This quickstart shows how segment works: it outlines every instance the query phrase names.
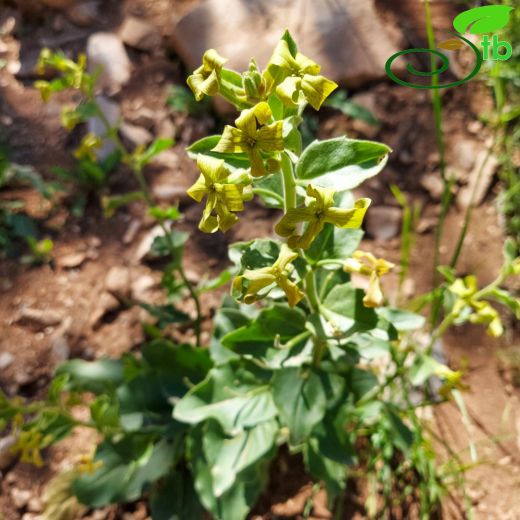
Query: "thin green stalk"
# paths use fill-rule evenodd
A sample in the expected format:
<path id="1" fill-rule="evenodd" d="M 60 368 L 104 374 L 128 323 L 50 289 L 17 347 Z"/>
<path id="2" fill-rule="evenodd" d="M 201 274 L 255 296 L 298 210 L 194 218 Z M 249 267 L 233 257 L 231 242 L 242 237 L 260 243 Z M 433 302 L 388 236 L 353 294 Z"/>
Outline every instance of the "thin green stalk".
<path id="1" fill-rule="evenodd" d="M 114 143 L 121 154 L 124 160 L 129 166 L 139 184 L 141 190 L 149 208 L 153 207 L 154 203 L 147 183 L 142 170 L 134 161 L 119 137 L 117 131 L 110 123 L 93 97 L 92 100 L 96 108 L 96 113 L 104 126 L 107 135 Z M 196 319 L 194 325 L 197 345 L 200 345 L 201 341 L 202 310 L 199 298 L 194 288 L 187 277 L 181 263 L 176 268 L 194 303 L 196 311 Z M 172 240 L 169 231 L 162 220 L 159 224 L 166 238 L 170 254 L 173 258 L 175 255 L 175 246 Z"/>
<path id="2" fill-rule="evenodd" d="M 282 154 L 281 164 L 283 180 L 284 192 L 284 206 L 285 212 L 296 207 L 296 184 L 295 182 L 292 163 L 289 157 L 286 153 Z"/>
<path id="3" fill-rule="evenodd" d="M 305 277 L 305 286 L 306 292 L 311 308 L 315 312 L 319 312 L 320 304 L 316 288 L 315 273 L 313 270 L 309 270 Z"/>
<path id="4" fill-rule="evenodd" d="M 253 188 L 253 193 L 257 195 L 263 195 L 267 197 L 270 197 L 276 200 L 281 204 L 283 205 L 284 203 L 284 198 L 279 195 L 276 193 L 270 190 L 262 188 Z"/>

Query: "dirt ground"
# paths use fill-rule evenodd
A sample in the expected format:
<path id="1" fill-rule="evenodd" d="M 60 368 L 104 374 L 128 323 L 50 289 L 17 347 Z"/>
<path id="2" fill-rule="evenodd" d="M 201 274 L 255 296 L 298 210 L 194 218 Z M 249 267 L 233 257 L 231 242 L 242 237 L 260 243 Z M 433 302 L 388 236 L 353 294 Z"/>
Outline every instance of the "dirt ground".
<path id="1" fill-rule="evenodd" d="M 83 218 L 77 219 L 63 209 L 48 207 L 32 190 L 24 189 L 0 194 L 9 198 L 22 197 L 55 243 L 54 263 L 32 268 L 13 261 L 0 261 L 0 353 L 12 354 L 12 362 L 0 372 L 0 386 L 7 394 L 35 398 L 43 395 L 57 365 L 69 358 L 95 359 L 104 356 L 114 357 L 138 348 L 142 340 L 141 323 L 147 316 L 139 307 L 129 306 L 128 301 L 157 302 L 164 298 L 159 285 L 160 271 L 142 256 L 154 231 L 139 203 L 120 211 L 111 219 L 104 219 L 96 202 L 90 203 Z M 468 444 L 475 443 L 480 460 L 468 473 L 468 494 L 477 519 L 520 520 L 520 392 L 512 383 L 510 368 L 497 353 L 520 347 L 518 324 L 510 320 L 505 340 L 490 340 L 481 329 L 469 326 L 452 331 L 445 339 L 445 353 L 451 367 L 464 369 L 469 390 L 464 393 L 470 421 L 465 425 L 455 404 L 438 407 L 432 420 L 435 429 L 452 450 L 469 462 Z M 383 141 L 394 149 L 386 171 L 360 188 L 359 193 L 373 198 L 373 207 L 393 210 L 397 205 L 388 187 L 394 182 L 422 209 L 406 295 L 407 299 L 431 288 L 434 218 L 439 213 L 438 168 L 430 94 L 380 81 L 350 94 L 356 101 L 370 108 L 382 124 L 376 129 L 326 108 L 320 116 L 318 133 L 321 138 L 344 134 Z M 196 230 L 201 211 L 181 194 L 195 180 L 196 170 L 183 151 L 186 145 L 214 130 L 221 123 L 211 114 L 196 118 L 167 113 L 177 144 L 146 171 L 153 193 L 164 202 L 179 201 L 184 218 L 179 227 L 192 232 L 184 262 L 190 279 L 216 275 L 226 264 L 226 244 L 272 234 L 276 213 L 255 203 L 249 204 L 238 225 L 228 234 L 204 235 Z M 43 106 L 32 84 L 31 73 L 14 75 L 7 67 L 0 70 L 0 120 L 13 162 L 32 165 L 49 180 L 53 166 L 69 167 L 77 135 L 69 136 L 59 125 L 59 109 L 67 94 Z M 7 57 L 31 68 L 42 45 L 56 45 L 73 54 L 83 49 L 89 33 L 114 27 L 129 13 L 145 16 L 167 38 L 172 4 L 167 1 L 106 1 L 106 14 L 92 26 L 73 28 L 59 10 L 23 18 L 13 7 L 1 7 L 0 25 L 13 16 L 24 29 L 4 38 Z M 96 438 L 82 431 L 46 453 L 47 466 L 41 470 L 19 463 L 0 476 L 0 520 L 36 520 L 43 486 L 54 472 L 73 463 L 80 452 L 91 453 Z M 170 84 L 183 84 L 184 68 L 172 52 L 159 48 L 147 53 L 132 53 L 133 77 L 118 95 L 125 119 L 136 120 L 146 111 L 163 111 Z M 476 83 L 443 94 L 448 164 L 460 170 L 459 193 L 470 180 L 471 169 L 464 166 L 464 143 L 472 142 L 477 150 L 485 148 L 490 134 L 477 118 L 491 105 L 485 88 Z M 495 278 L 501 263 L 502 224 L 495 206 L 500 187 L 494 180 L 475 213 L 459 268 L 460 274 L 475 273 L 483 285 Z M 285 454 L 278 459 L 271 484 L 250 517 L 256 519 L 299 519 L 312 488 L 300 464 Z M 390 260 L 399 260 L 399 236 L 377 237 L 368 233 L 363 247 Z M 144 519 L 147 514 L 143 504 L 88 513 L 92 519 Z M 464 213 L 455 206 L 448 217 L 442 257 L 447 260 L 454 247 Z M 209 294 L 204 300 L 205 338 L 210 333 L 211 317 L 222 293 Z M 349 497 L 348 518 L 364 518 L 361 490 Z M 127 171 L 117 172 L 110 187 L 114 193 L 131 189 Z M 445 500 L 445 518 L 463 518 L 459 498 Z M 33 502 L 17 509 L 12 499 L 13 489 L 30 491 Z M 316 496 L 312 518 L 328 518 L 323 495 Z M 180 18 L 194 1 L 175 1 L 172 14 Z M 396 281 L 390 278 L 388 285 L 390 297 Z M 439 444 L 440 457 L 447 455 Z"/>

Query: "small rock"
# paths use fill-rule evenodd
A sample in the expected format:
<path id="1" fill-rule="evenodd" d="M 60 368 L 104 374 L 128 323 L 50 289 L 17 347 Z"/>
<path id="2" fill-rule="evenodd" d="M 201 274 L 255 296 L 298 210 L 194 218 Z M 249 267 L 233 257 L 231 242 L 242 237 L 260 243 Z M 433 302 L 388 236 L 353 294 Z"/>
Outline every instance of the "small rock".
<path id="1" fill-rule="evenodd" d="M 122 241 L 125 244 L 130 244 L 134 240 L 137 235 L 137 234 L 141 228 L 141 221 L 137 219 L 133 219 L 130 223 L 123 236 Z"/>
<path id="2" fill-rule="evenodd" d="M 439 173 L 435 172 L 423 176 L 420 181 L 421 186 L 429 193 L 434 200 L 440 200 L 444 191 L 444 184 L 441 178 Z"/>
<path id="3" fill-rule="evenodd" d="M 175 138 L 176 130 L 175 126 L 169 117 L 163 119 L 156 122 L 155 127 L 155 133 L 157 137 L 167 139 L 171 139 Z"/>
<path id="4" fill-rule="evenodd" d="M 0 371 L 7 369 L 13 362 L 15 358 L 14 357 L 10 352 L 4 352 L 0 354 Z"/>
<path id="5" fill-rule="evenodd" d="M 96 96 L 96 101 L 108 121 L 112 127 L 116 127 L 119 123 L 121 112 L 119 105 L 116 103 L 103 96 Z M 87 123 L 88 131 L 99 136 L 106 134 L 106 129 L 102 120 L 96 117 L 94 117 L 89 119 Z M 99 160 L 104 160 L 115 150 L 116 146 L 110 139 L 104 139 L 102 147 L 95 152 Z"/>
<path id="6" fill-rule="evenodd" d="M 166 150 L 162 152 L 153 158 L 152 162 L 154 166 L 160 167 L 165 169 L 174 170 L 179 167 L 179 158 L 176 152 L 170 149 L 171 150 Z"/>
<path id="7" fill-rule="evenodd" d="M 0 471 L 5 471 L 8 467 L 12 465 L 17 458 L 11 451 L 16 442 L 16 438 L 11 435 L 1 438 L 0 439 Z"/>
<path id="8" fill-rule="evenodd" d="M 43 508 L 43 504 L 41 500 L 37 497 L 32 497 L 29 501 L 27 505 L 27 508 L 29 512 L 38 513 L 42 512 Z"/>
<path id="9" fill-rule="evenodd" d="M 158 286 L 157 282 L 154 277 L 148 274 L 145 274 L 136 279 L 132 284 L 131 290 L 132 298 L 139 302 L 145 302 L 149 301 L 150 290 L 151 291 Z"/>
<path id="10" fill-rule="evenodd" d="M 476 158 L 478 153 L 477 148 L 474 142 L 469 140 L 461 140 L 456 142 L 453 146 L 452 152 L 453 160 L 453 164 L 465 171 L 468 172 L 472 169 L 475 164 Z"/>
<path id="11" fill-rule="evenodd" d="M 86 1 L 79 4 L 71 6 L 66 13 L 67 18 L 74 24 L 81 27 L 87 27 L 93 25 L 97 21 L 100 16 L 100 3 L 97 1 Z"/>
<path id="12" fill-rule="evenodd" d="M 485 149 L 478 154 L 474 169 L 473 169 L 469 177 L 469 183 L 461 189 L 457 198 L 457 204 L 462 208 L 467 208 L 469 205 L 478 206 L 482 203 L 491 185 L 499 163 L 498 159 L 494 155 L 489 155 Z"/>
<path id="13" fill-rule="evenodd" d="M 117 92 L 129 80 L 131 73 L 131 64 L 123 44 L 119 37 L 113 33 L 99 32 L 91 35 L 88 40 L 86 49 L 89 65 L 89 70 L 93 72 L 101 68 L 102 70 L 99 80 L 100 85 L 111 92 Z"/>
<path id="14" fill-rule="evenodd" d="M 66 268 L 74 268 L 78 267 L 85 261 L 86 257 L 86 252 L 76 252 L 69 254 L 64 255 L 56 257 L 56 263 L 59 267 Z"/>
<path id="15" fill-rule="evenodd" d="M 139 244 L 134 255 L 134 261 L 139 262 L 145 258 L 148 254 L 155 239 L 156 238 L 164 235 L 163 229 L 159 226 L 155 226 L 145 235 Z"/>
<path id="16" fill-rule="evenodd" d="M 147 130 L 145 128 L 129 124 L 130 123 L 123 123 L 120 127 L 121 135 L 122 133 L 123 138 L 127 140 L 131 146 L 135 147 L 142 146 L 149 144 L 153 139 L 152 134 Z"/>
<path id="17" fill-rule="evenodd" d="M 475 135 L 479 133 L 480 133 L 483 128 L 483 124 L 482 122 L 478 120 L 474 120 L 469 123 L 467 128 L 469 132 Z"/>
<path id="18" fill-rule="evenodd" d="M 13 503 L 16 508 L 20 510 L 24 508 L 28 503 L 31 498 L 32 494 L 29 490 L 22 490 L 16 487 L 11 490 L 11 496 Z"/>
<path id="19" fill-rule="evenodd" d="M 122 41 L 129 46 L 144 51 L 150 51 L 161 46 L 161 36 L 156 27 L 155 27 L 147 22 L 132 16 L 128 16 L 124 20 L 119 32 Z"/>
<path id="20" fill-rule="evenodd" d="M 92 313 L 90 319 L 90 327 L 95 328 L 99 323 L 104 315 L 111 311 L 115 310 L 120 307 L 120 303 L 118 299 L 108 292 L 104 292 L 100 296 L 96 307 Z"/>
<path id="21" fill-rule="evenodd" d="M 43 520 L 42 516 L 38 514 L 30 512 L 26 513 L 22 516 L 21 520 Z"/>
<path id="22" fill-rule="evenodd" d="M 180 186 L 172 185 L 161 184 L 153 185 L 152 192 L 155 199 L 160 202 L 169 202 L 180 201 L 184 203 L 193 200 L 186 194 L 186 189 Z"/>
<path id="23" fill-rule="evenodd" d="M 53 326 L 60 324 L 63 318 L 61 314 L 55 311 L 48 309 L 43 310 L 26 307 L 22 307 L 19 314 L 17 321 L 21 323 L 28 323 L 38 327 L 38 330 L 42 330 L 46 327 Z"/>
<path id="24" fill-rule="evenodd" d="M 143 106 L 141 106 L 135 114 L 130 119 L 131 122 L 137 126 L 146 127 L 144 128 L 150 129 L 153 127 L 157 119 L 157 115 L 155 111 Z"/>
<path id="25" fill-rule="evenodd" d="M 105 287 L 107 291 L 119 298 L 123 299 L 128 297 L 130 292 L 130 271 L 128 268 L 121 266 L 114 266 L 109 271 L 105 279 Z"/>
<path id="26" fill-rule="evenodd" d="M 370 208 L 367 213 L 365 219 L 365 226 L 368 233 L 372 238 L 379 240 L 388 240 L 399 235 L 401 230 L 401 212 L 400 208 L 388 206 L 380 206 L 378 207 Z"/>

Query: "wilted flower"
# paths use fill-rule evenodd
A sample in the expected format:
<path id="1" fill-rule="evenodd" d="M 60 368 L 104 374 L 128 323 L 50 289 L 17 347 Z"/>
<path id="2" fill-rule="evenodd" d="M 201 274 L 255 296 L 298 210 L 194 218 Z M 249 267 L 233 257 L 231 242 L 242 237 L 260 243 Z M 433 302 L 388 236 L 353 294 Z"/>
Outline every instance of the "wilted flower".
<path id="1" fill-rule="evenodd" d="M 298 253 L 294 252 L 285 244 L 283 244 L 278 258 L 272 266 L 253 270 L 245 270 L 243 274 L 235 278 L 233 285 L 233 295 L 238 299 L 247 303 L 251 303 L 264 297 L 277 285 L 285 292 L 290 306 L 295 306 L 300 300 L 304 298 L 304 293 L 288 278 L 293 270 L 292 262 L 298 257 Z"/>
<path id="2" fill-rule="evenodd" d="M 187 191 L 188 195 L 199 203 L 207 195 L 206 205 L 199 226 L 199 230 L 209 233 L 214 233 L 219 229 L 224 232 L 231 228 L 239 218 L 233 213 L 243 210 L 244 191 L 245 185 L 240 183 L 234 184 L 229 181 L 230 173 L 226 167 L 224 161 L 207 156 L 198 156 L 197 164 L 201 174 L 196 182 Z"/>
<path id="3" fill-rule="evenodd" d="M 269 153 L 284 151 L 283 132 L 283 121 L 277 121 L 267 125 L 273 114 L 267 102 L 261 102 L 250 109 L 244 110 L 235 122 L 236 128 L 228 125 L 226 126 L 219 142 L 213 151 L 223 153 L 247 153 L 251 163 L 251 175 L 258 178 L 268 173 L 261 152 Z"/>
<path id="4" fill-rule="evenodd" d="M 288 237 L 288 243 L 290 247 L 307 249 L 322 230 L 325 224 L 329 223 L 341 228 L 360 228 L 366 211 L 370 204 L 370 200 L 365 198 L 357 200 L 353 208 L 348 209 L 333 207 L 335 190 L 330 188 L 315 187 L 309 184 L 307 188 L 307 194 L 311 199 L 305 207 L 289 209 L 276 226 L 274 231 L 283 237 Z M 303 222 L 309 223 L 302 235 L 298 234 L 297 225 Z"/>
<path id="5" fill-rule="evenodd" d="M 205 52 L 202 61 L 202 65 L 193 72 L 188 78 L 187 83 L 194 94 L 197 101 L 201 101 L 205 95 L 210 96 L 214 96 L 219 92 L 222 68 L 227 59 L 220 56 L 216 50 L 211 49 Z"/>
<path id="6" fill-rule="evenodd" d="M 369 286 L 363 301 L 364 305 L 371 308 L 383 305 L 384 301 L 384 296 L 381 287 L 381 277 L 396 266 L 392 263 L 381 258 L 377 258 L 369 252 L 357 251 L 353 253 L 352 258 L 347 259 L 344 263 L 343 269 L 347 272 L 360 274 L 369 277 Z"/>
<path id="7" fill-rule="evenodd" d="M 296 46 L 287 32 L 279 42 L 271 58 L 265 74 L 276 87 L 276 93 L 285 104 L 296 105 L 303 99 L 308 101 L 317 111 L 325 100 L 337 87 L 336 83 L 320 75 L 320 66 L 296 50 Z"/>
<path id="8" fill-rule="evenodd" d="M 453 309 L 454 314 L 459 315 L 465 307 L 471 307 L 474 312 L 470 315 L 469 320 L 471 323 L 483 325 L 487 326 L 487 332 L 490 336 L 499 337 L 503 334 L 504 330 L 499 314 L 488 302 L 479 300 L 477 295 L 478 291 L 477 280 L 475 276 L 470 275 L 462 279 L 458 279 L 450 285 L 449 290 L 458 297 Z"/>

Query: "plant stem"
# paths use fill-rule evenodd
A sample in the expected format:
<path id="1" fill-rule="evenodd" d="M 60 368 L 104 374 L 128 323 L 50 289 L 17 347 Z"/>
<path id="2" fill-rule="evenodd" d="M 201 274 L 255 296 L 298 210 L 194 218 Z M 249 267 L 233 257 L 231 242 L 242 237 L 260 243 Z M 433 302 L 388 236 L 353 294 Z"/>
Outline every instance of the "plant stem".
<path id="1" fill-rule="evenodd" d="M 96 108 L 96 113 L 105 128 L 106 134 L 114 143 L 121 154 L 124 162 L 128 164 L 138 183 L 149 208 L 153 207 L 154 203 L 147 183 L 141 167 L 134 161 L 119 137 L 117 129 L 111 125 L 100 106 L 93 96 L 92 101 Z M 194 325 L 197 345 L 201 344 L 201 334 L 202 312 L 200 301 L 198 296 L 194 288 L 187 278 L 181 262 L 179 262 L 176 268 L 194 303 L 196 311 L 196 319 Z M 173 242 L 169 231 L 162 220 L 159 224 L 166 238 L 170 254 L 173 260 L 175 256 L 175 246 Z"/>
<path id="2" fill-rule="evenodd" d="M 315 273 L 313 270 L 309 270 L 305 277 L 305 286 L 306 292 L 311 308 L 313 312 L 319 313 L 320 305 L 316 287 L 315 277 Z"/>
<path id="3" fill-rule="evenodd" d="M 253 188 L 253 193 L 258 195 L 262 195 L 273 198 L 273 199 L 277 200 L 280 204 L 284 205 L 284 198 L 279 195 L 276 193 L 270 190 L 262 188 Z"/>
<path id="4" fill-rule="evenodd" d="M 285 212 L 296 207 L 296 184 L 295 182 L 292 163 L 289 157 L 285 152 L 282 155 L 281 163 L 283 179 L 284 193 L 284 208 Z"/>

